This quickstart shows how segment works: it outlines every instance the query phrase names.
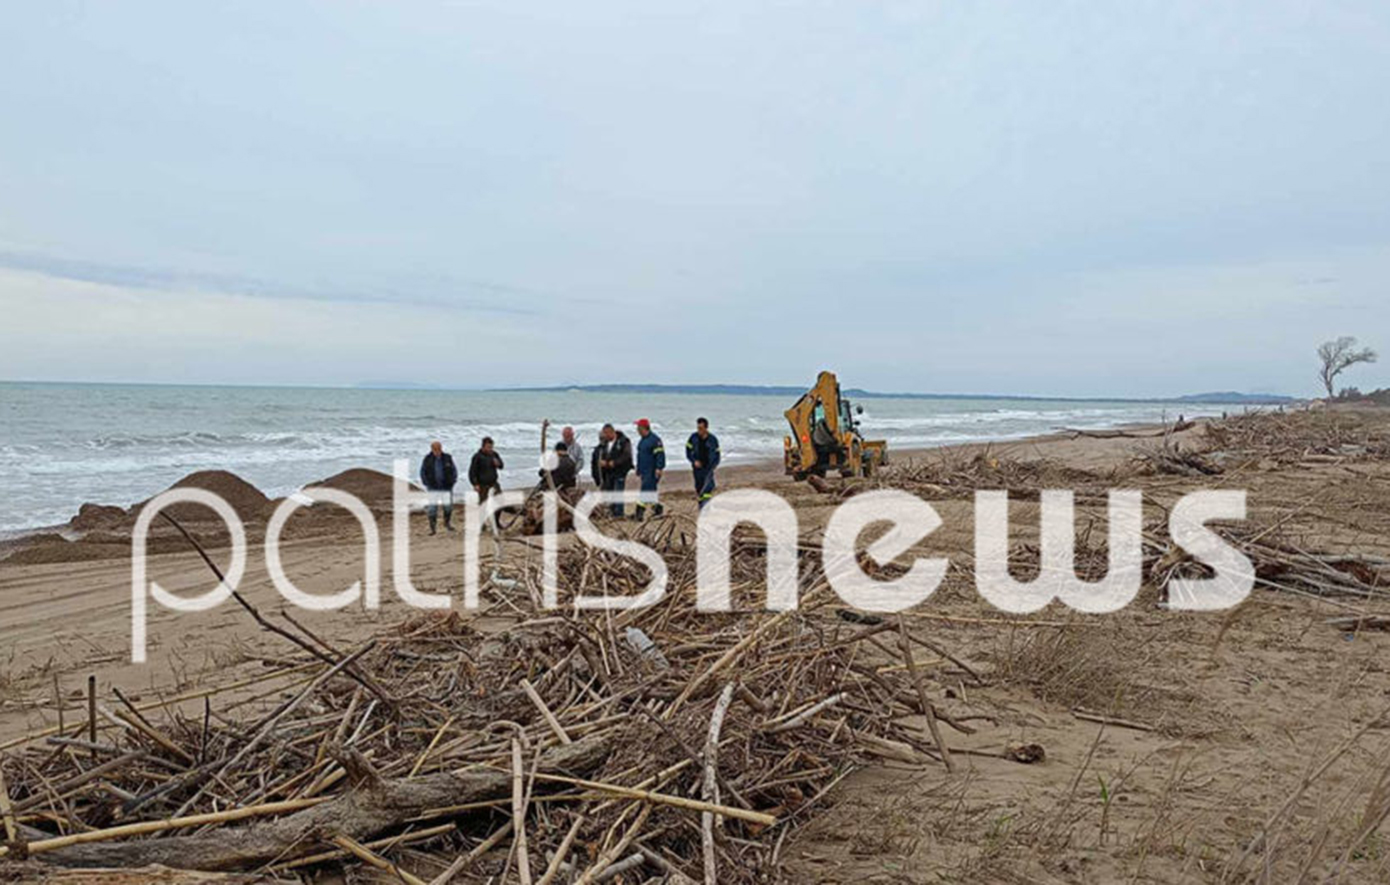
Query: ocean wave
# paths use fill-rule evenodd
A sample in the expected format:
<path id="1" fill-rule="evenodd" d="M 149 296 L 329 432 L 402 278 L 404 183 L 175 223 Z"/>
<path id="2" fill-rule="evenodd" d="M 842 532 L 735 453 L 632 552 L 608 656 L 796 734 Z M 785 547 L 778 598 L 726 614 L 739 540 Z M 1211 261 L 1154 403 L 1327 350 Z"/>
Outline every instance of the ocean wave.
<path id="1" fill-rule="evenodd" d="M 591 398 L 533 394 L 506 399 L 494 394 L 457 394 L 457 410 L 432 401 L 427 411 L 410 414 L 408 394 L 318 391 L 233 391 L 213 402 L 190 397 L 171 401 L 176 392 L 140 389 L 117 401 L 95 388 L 88 403 L 58 407 L 39 396 L 0 427 L 0 529 L 16 530 L 66 521 L 85 500 L 127 505 L 146 498 L 191 472 L 207 469 L 231 469 L 270 494 L 281 495 L 353 466 L 389 472 L 395 459 L 404 457 L 412 474 L 433 438 L 464 461 L 484 435 L 494 437 L 507 463 L 503 484 L 517 487 L 533 483 L 541 432 L 539 419 L 522 415 L 559 415 L 548 434 L 553 443 L 566 423 L 575 427 L 586 449 L 593 446 L 606 419 L 633 436 L 631 420 L 645 414 L 666 439 L 673 471 L 685 468 L 682 443 L 697 413 L 709 415 L 730 464 L 777 457 L 788 429 L 779 403 L 740 397 L 693 399 L 619 395 Z M 869 400 L 860 421 L 865 436 L 886 439 L 893 449 L 1012 439 L 1048 432 L 1062 426 L 1097 428 L 1176 417 L 1175 404 L 897 401 Z M 1183 405 L 1188 417 L 1221 411 Z"/>

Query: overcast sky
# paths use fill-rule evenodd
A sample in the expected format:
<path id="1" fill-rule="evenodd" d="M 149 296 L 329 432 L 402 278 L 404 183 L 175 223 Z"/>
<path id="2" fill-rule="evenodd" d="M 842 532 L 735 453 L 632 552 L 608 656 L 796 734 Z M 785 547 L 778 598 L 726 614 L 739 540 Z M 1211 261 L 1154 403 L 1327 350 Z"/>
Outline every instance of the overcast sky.
<path id="1" fill-rule="evenodd" d="M 334 384 L 387 380 L 474 386 L 625 381 L 807 383 L 822 366 L 867 389 L 1084 395 L 1162 395 L 1216 389 L 1316 393 L 1314 346 L 1341 333 L 1390 349 L 1390 5 L 1378 2 L 650 3 L 63 3 L 7 4 L 0 27 L 0 378 Z M 1348 372 L 1345 383 L 1390 387 L 1390 361 Z"/>

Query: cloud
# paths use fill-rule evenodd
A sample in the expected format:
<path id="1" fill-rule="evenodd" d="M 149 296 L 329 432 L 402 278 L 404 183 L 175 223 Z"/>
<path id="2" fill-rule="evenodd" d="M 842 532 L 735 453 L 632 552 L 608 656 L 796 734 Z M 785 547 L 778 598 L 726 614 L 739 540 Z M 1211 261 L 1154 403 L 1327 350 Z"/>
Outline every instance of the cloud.
<path id="1" fill-rule="evenodd" d="M 97 380 L 342 384 L 370 377 L 395 377 L 451 386 L 484 386 L 489 379 L 477 369 L 525 352 L 532 337 L 524 317 L 507 315 L 472 324 L 464 317 L 444 322 L 436 305 L 374 301 L 345 302 L 164 288 L 141 288 L 54 277 L 27 271 L 0 270 L 0 306 L 8 320 L 0 328 L 0 377 L 14 379 Z"/>
<path id="2" fill-rule="evenodd" d="M 373 302 L 438 307 L 475 312 L 525 315 L 539 313 L 537 304 L 545 294 L 521 287 L 495 282 L 435 276 L 413 280 L 414 285 L 398 283 L 371 289 L 332 286 L 313 287 L 234 274 L 104 263 L 38 252 L 0 249 L 0 267 L 38 273 L 55 279 L 137 289 L 190 293 L 208 293 L 261 298 L 340 302 Z"/>

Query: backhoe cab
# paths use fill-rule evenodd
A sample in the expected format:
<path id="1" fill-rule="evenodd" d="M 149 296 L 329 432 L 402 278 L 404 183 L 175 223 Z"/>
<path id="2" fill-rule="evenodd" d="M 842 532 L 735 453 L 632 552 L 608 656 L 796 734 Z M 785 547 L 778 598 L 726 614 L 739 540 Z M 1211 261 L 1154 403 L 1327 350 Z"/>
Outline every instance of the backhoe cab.
<path id="1" fill-rule="evenodd" d="M 791 429 L 791 435 L 784 438 L 784 471 L 798 481 L 806 480 L 808 476 L 825 477 L 829 471 L 835 470 L 843 477 L 872 476 L 876 469 L 887 462 L 886 440 L 865 441 L 859 431 L 859 423 L 854 416 L 863 412 L 862 407 L 855 408 L 841 393 L 837 377 L 833 372 L 821 371 L 814 387 L 805 393 L 785 414 Z"/>

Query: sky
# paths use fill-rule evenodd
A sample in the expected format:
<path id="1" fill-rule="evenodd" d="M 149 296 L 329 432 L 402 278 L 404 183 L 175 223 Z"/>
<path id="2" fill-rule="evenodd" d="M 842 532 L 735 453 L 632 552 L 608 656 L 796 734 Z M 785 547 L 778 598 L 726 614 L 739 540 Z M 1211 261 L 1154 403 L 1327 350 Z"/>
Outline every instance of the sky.
<path id="1" fill-rule="evenodd" d="M 616 382 L 808 383 L 825 367 L 856 388 L 928 392 L 1158 396 L 1212 390 L 1316 394 L 1316 344 L 1343 334 L 1390 349 L 1390 3 L 1260 2 L 549 3 L 67 3 L 11 4 L 0 29 L 0 379 L 332 385 L 392 381 L 467 387 Z M 1344 383 L 1390 387 L 1388 362 L 1350 370 Z"/>

